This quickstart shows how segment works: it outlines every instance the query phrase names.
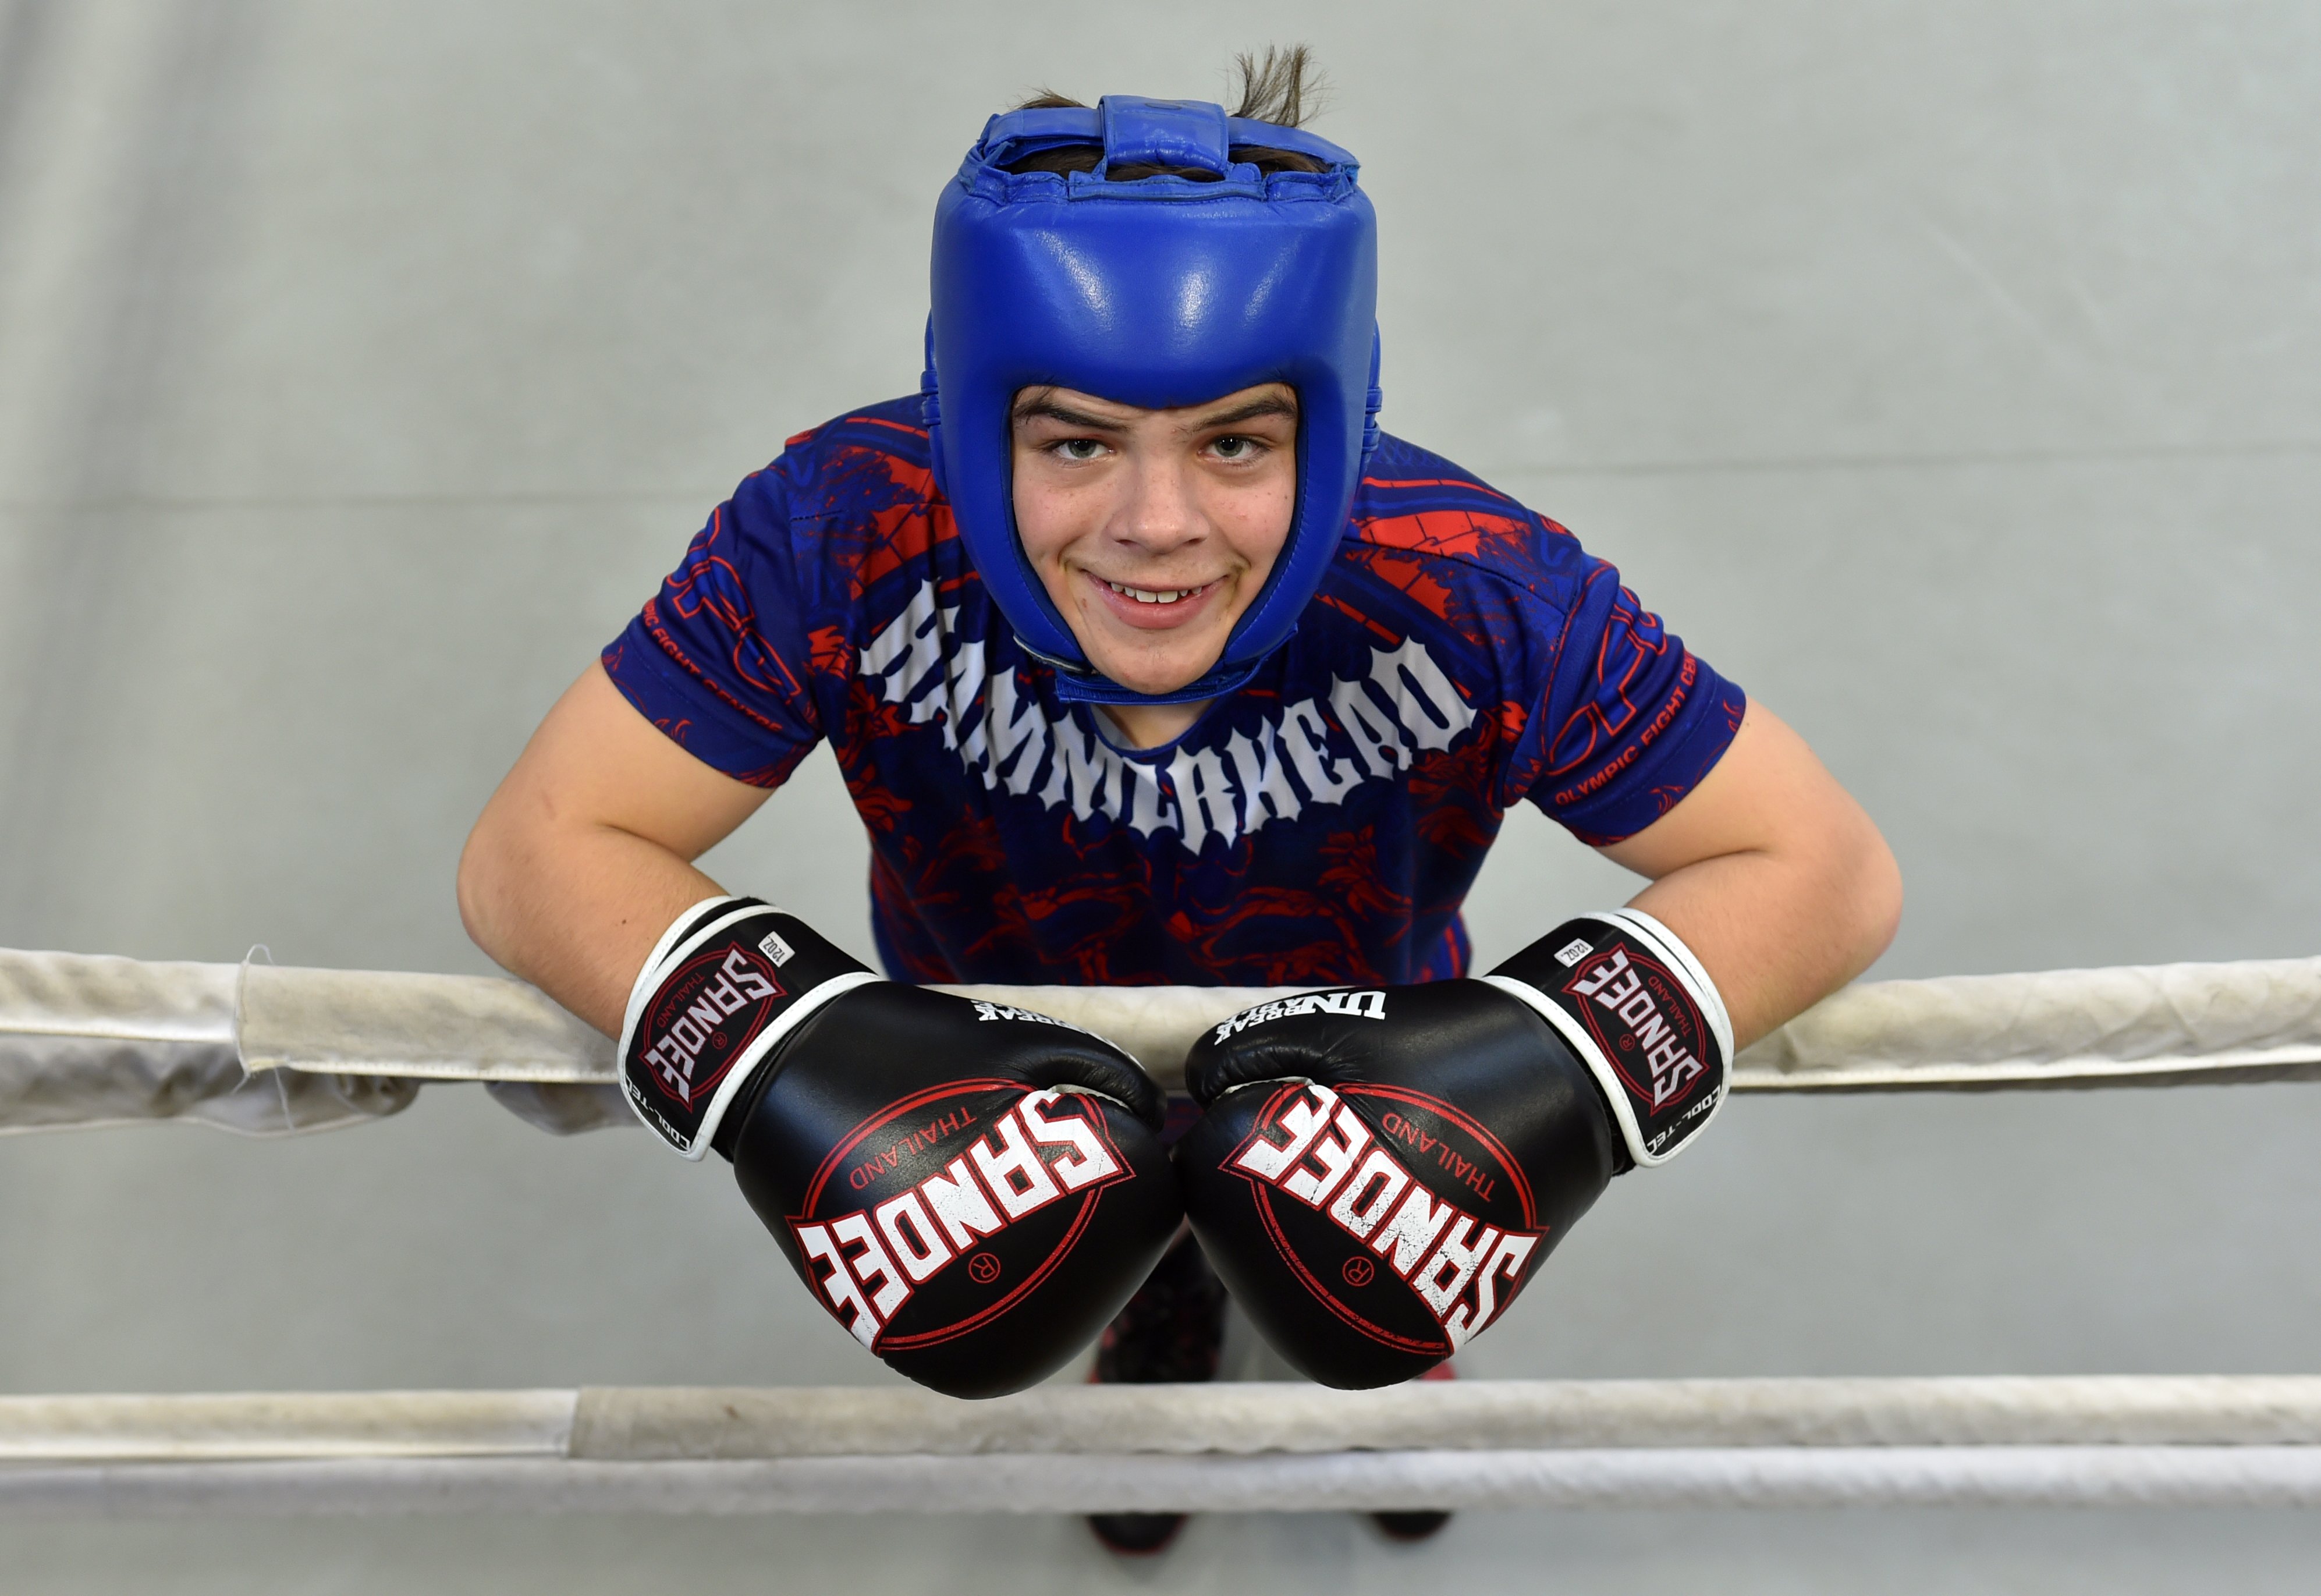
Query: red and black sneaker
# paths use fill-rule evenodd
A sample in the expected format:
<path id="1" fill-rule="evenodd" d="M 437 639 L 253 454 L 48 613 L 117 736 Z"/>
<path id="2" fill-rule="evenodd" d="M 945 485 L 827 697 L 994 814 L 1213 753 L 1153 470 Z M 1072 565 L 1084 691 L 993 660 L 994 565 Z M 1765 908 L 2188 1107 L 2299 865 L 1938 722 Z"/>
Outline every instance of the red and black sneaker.
<path id="1" fill-rule="evenodd" d="M 1144 1283 L 1104 1333 L 1098 1344 L 1091 1381 L 1103 1383 L 1175 1383 L 1213 1381 L 1220 1364 L 1227 1293 L 1188 1231 L 1174 1244 Z M 1185 1514 L 1113 1513 L 1088 1515 L 1090 1529 L 1107 1548 L 1123 1555 L 1151 1555 L 1165 1550 L 1188 1521 Z"/>
<path id="2" fill-rule="evenodd" d="M 1367 1515 L 1380 1533 L 1392 1541 L 1413 1544 L 1432 1537 L 1445 1527 L 1453 1515 L 1449 1511 L 1432 1509 L 1378 1510 Z M 1449 1381 L 1457 1378 L 1452 1364 L 1448 1359 L 1420 1376 L 1422 1382 Z"/>

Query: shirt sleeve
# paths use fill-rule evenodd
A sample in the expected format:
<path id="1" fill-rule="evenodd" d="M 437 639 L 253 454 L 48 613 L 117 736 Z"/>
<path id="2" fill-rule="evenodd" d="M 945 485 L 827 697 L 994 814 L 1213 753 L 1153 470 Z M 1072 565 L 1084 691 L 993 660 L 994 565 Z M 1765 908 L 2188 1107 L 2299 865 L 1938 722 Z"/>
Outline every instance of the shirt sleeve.
<path id="1" fill-rule="evenodd" d="M 1536 739 L 1537 776 L 1527 794 L 1532 802 L 1588 844 L 1602 846 L 1633 836 L 1674 807 L 1714 767 L 1732 742 L 1746 707 L 1746 695 L 1692 653 L 1624 586 L 1613 566 L 1590 559 L 1555 652 L 1547 691 L 1525 732 Z"/>
<path id="2" fill-rule="evenodd" d="M 821 720 L 809 688 L 811 594 L 803 592 L 791 547 L 788 506 L 778 464 L 748 478 L 694 538 L 681 562 L 601 658 L 613 683 L 639 712 L 694 756 L 729 776 L 764 789 L 779 786 L 821 738 Z"/>

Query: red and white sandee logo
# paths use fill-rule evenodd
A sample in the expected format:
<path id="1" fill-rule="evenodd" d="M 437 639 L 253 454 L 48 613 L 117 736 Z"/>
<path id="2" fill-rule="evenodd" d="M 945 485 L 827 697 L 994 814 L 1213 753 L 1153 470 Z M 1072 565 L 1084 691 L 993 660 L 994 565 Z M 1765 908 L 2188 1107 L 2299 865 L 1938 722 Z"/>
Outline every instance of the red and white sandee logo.
<path id="1" fill-rule="evenodd" d="M 1587 1016 L 1615 1066 L 1635 1091 L 1647 1099 L 1655 1112 L 1678 1101 L 1707 1070 L 1697 1052 L 1700 1019 L 1697 1013 L 1679 1012 L 1672 1025 L 1653 989 L 1657 985 L 1674 1005 L 1683 1004 L 1682 990 L 1664 970 L 1615 945 L 1600 961 L 1582 970 L 1565 986 L 1565 991 L 1609 1011 L 1625 1028 L 1624 1035 L 1606 1035 L 1592 1014 Z M 1639 1058 L 1643 1062 L 1643 1080 L 1634 1065 Z"/>
<path id="2" fill-rule="evenodd" d="M 935 1174 L 866 1210 L 823 1222 L 791 1221 L 803 1257 L 827 1267 L 807 1272 L 832 1312 L 860 1342 L 875 1351 L 881 1333 L 920 1286 L 957 1258 L 971 1253 L 969 1276 L 983 1286 L 998 1282 L 1000 1262 L 976 1245 L 1053 1202 L 1126 1173 L 1106 1138 L 1064 1094 L 1050 1089 L 1025 1095 L 996 1120 L 988 1135 Z M 1044 1157 L 1041 1148 L 1063 1148 L 1060 1157 Z"/>
<path id="3" fill-rule="evenodd" d="M 1415 1290 L 1456 1348 L 1486 1327 L 1504 1306 L 1498 1282 L 1517 1288 L 1541 1236 L 1499 1229 L 1434 1197 L 1372 1133 L 1367 1123 L 1330 1088 L 1308 1081 L 1297 1100 L 1268 1113 L 1228 1164 L 1325 1214 L 1341 1230 L 1367 1245 Z M 1286 1133 L 1287 1140 L 1270 1140 L 1268 1128 Z"/>
<path id="4" fill-rule="evenodd" d="M 663 985 L 644 1017 L 648 1044 L 638 1056 L 658 1086 L 688 1108 L 713 1089 L 724 1072 L 716 1069 L 696 1079 L 696 1069 L 702 1054 L 715 1044 L 722 1058 L 730 1062 L 763 1025 L 763 1015 L 751 1016 L 743 1036 L 725 1035 L 726 1022 L 748 1005 L 767 1002 L 787 995 L 767 966 L 742 946 L 698 954 Z"/>

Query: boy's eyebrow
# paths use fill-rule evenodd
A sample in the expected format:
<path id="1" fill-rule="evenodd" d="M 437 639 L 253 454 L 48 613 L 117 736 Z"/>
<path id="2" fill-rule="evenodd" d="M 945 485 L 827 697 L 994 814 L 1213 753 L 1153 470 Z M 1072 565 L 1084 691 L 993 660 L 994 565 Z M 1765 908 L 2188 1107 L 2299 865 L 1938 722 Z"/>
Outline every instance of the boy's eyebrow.
<path id="1" fill-rule="evenodd" d="M 1206 431 L 1215 427 L 1234 425 L 1265 416 L 1282 416 L 1295 420 L 1297 409 L 1291 401 L 1278 395 L 1267 395 L 1203 417 L 1195 430 Z"/>
<path id="2" fill-rule="evenodd" d="M 1124 424 L 1107 420 L 1045 397 L 1024 401 L 1014 409 L 1012 420 L 1018 424 L 1037 418 L 1051 419 L 1069 426 L 1116 435 L 1128 430 Z M 1297 412 L 1293 402 L 1279 395 L 1266 395 L 1202 417 L 1195 425 L 1197 432 L 1239 424 L 1262 417 L 1279 416 L 1295 419 Z"/>
<path id="3" fill-rule="evenodd" d="M 1127 430 L 1123 424 L 1108 421 L 1086 412 L 1074 409 L 1047 397 L 1022 403 L 1013 412 L 1013 420 L 1018 424 L 1035 418 L 1046 418 L 1058 421 L 1067 425 L 1109 433 L 1119 433 Z"/>

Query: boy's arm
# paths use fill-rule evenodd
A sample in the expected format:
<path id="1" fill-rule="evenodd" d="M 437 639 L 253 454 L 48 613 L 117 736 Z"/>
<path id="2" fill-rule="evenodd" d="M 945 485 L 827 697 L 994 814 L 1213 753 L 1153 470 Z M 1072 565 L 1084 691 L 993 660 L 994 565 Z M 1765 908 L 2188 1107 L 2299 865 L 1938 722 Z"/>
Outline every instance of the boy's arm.
<path id="1" fill-rule="evenodd" d="M 1898 925 L 1903 896 L 1898 868 L 1875 825 L 1793 730 L 1753 701 L 1730 746 L 1710 772 L 1670 812 L 1638 834 L 1600 850 L 1607 858 L 1652 880 L 1631 903 L 1672 929 L 1707 970 L 1730 1015 L 1736 1047 L 1744 1047 L 1859 974 L 1884 951 Z"/>
<path id="2" fill-rule="evenodd" d="M 467 932 L 488 955 L 608 1035 L 618 1035 L 631 988 L 657 939 L 685 908 L 724 890 L 690 862 L 740 825 L 770 792 L 733 779 L 695 758 L 643 717 L 615 688 L 600 664 L 594 663 L 553 707 L 480 816 L 463 851 L 458 875 L 458 900 Z"/>

